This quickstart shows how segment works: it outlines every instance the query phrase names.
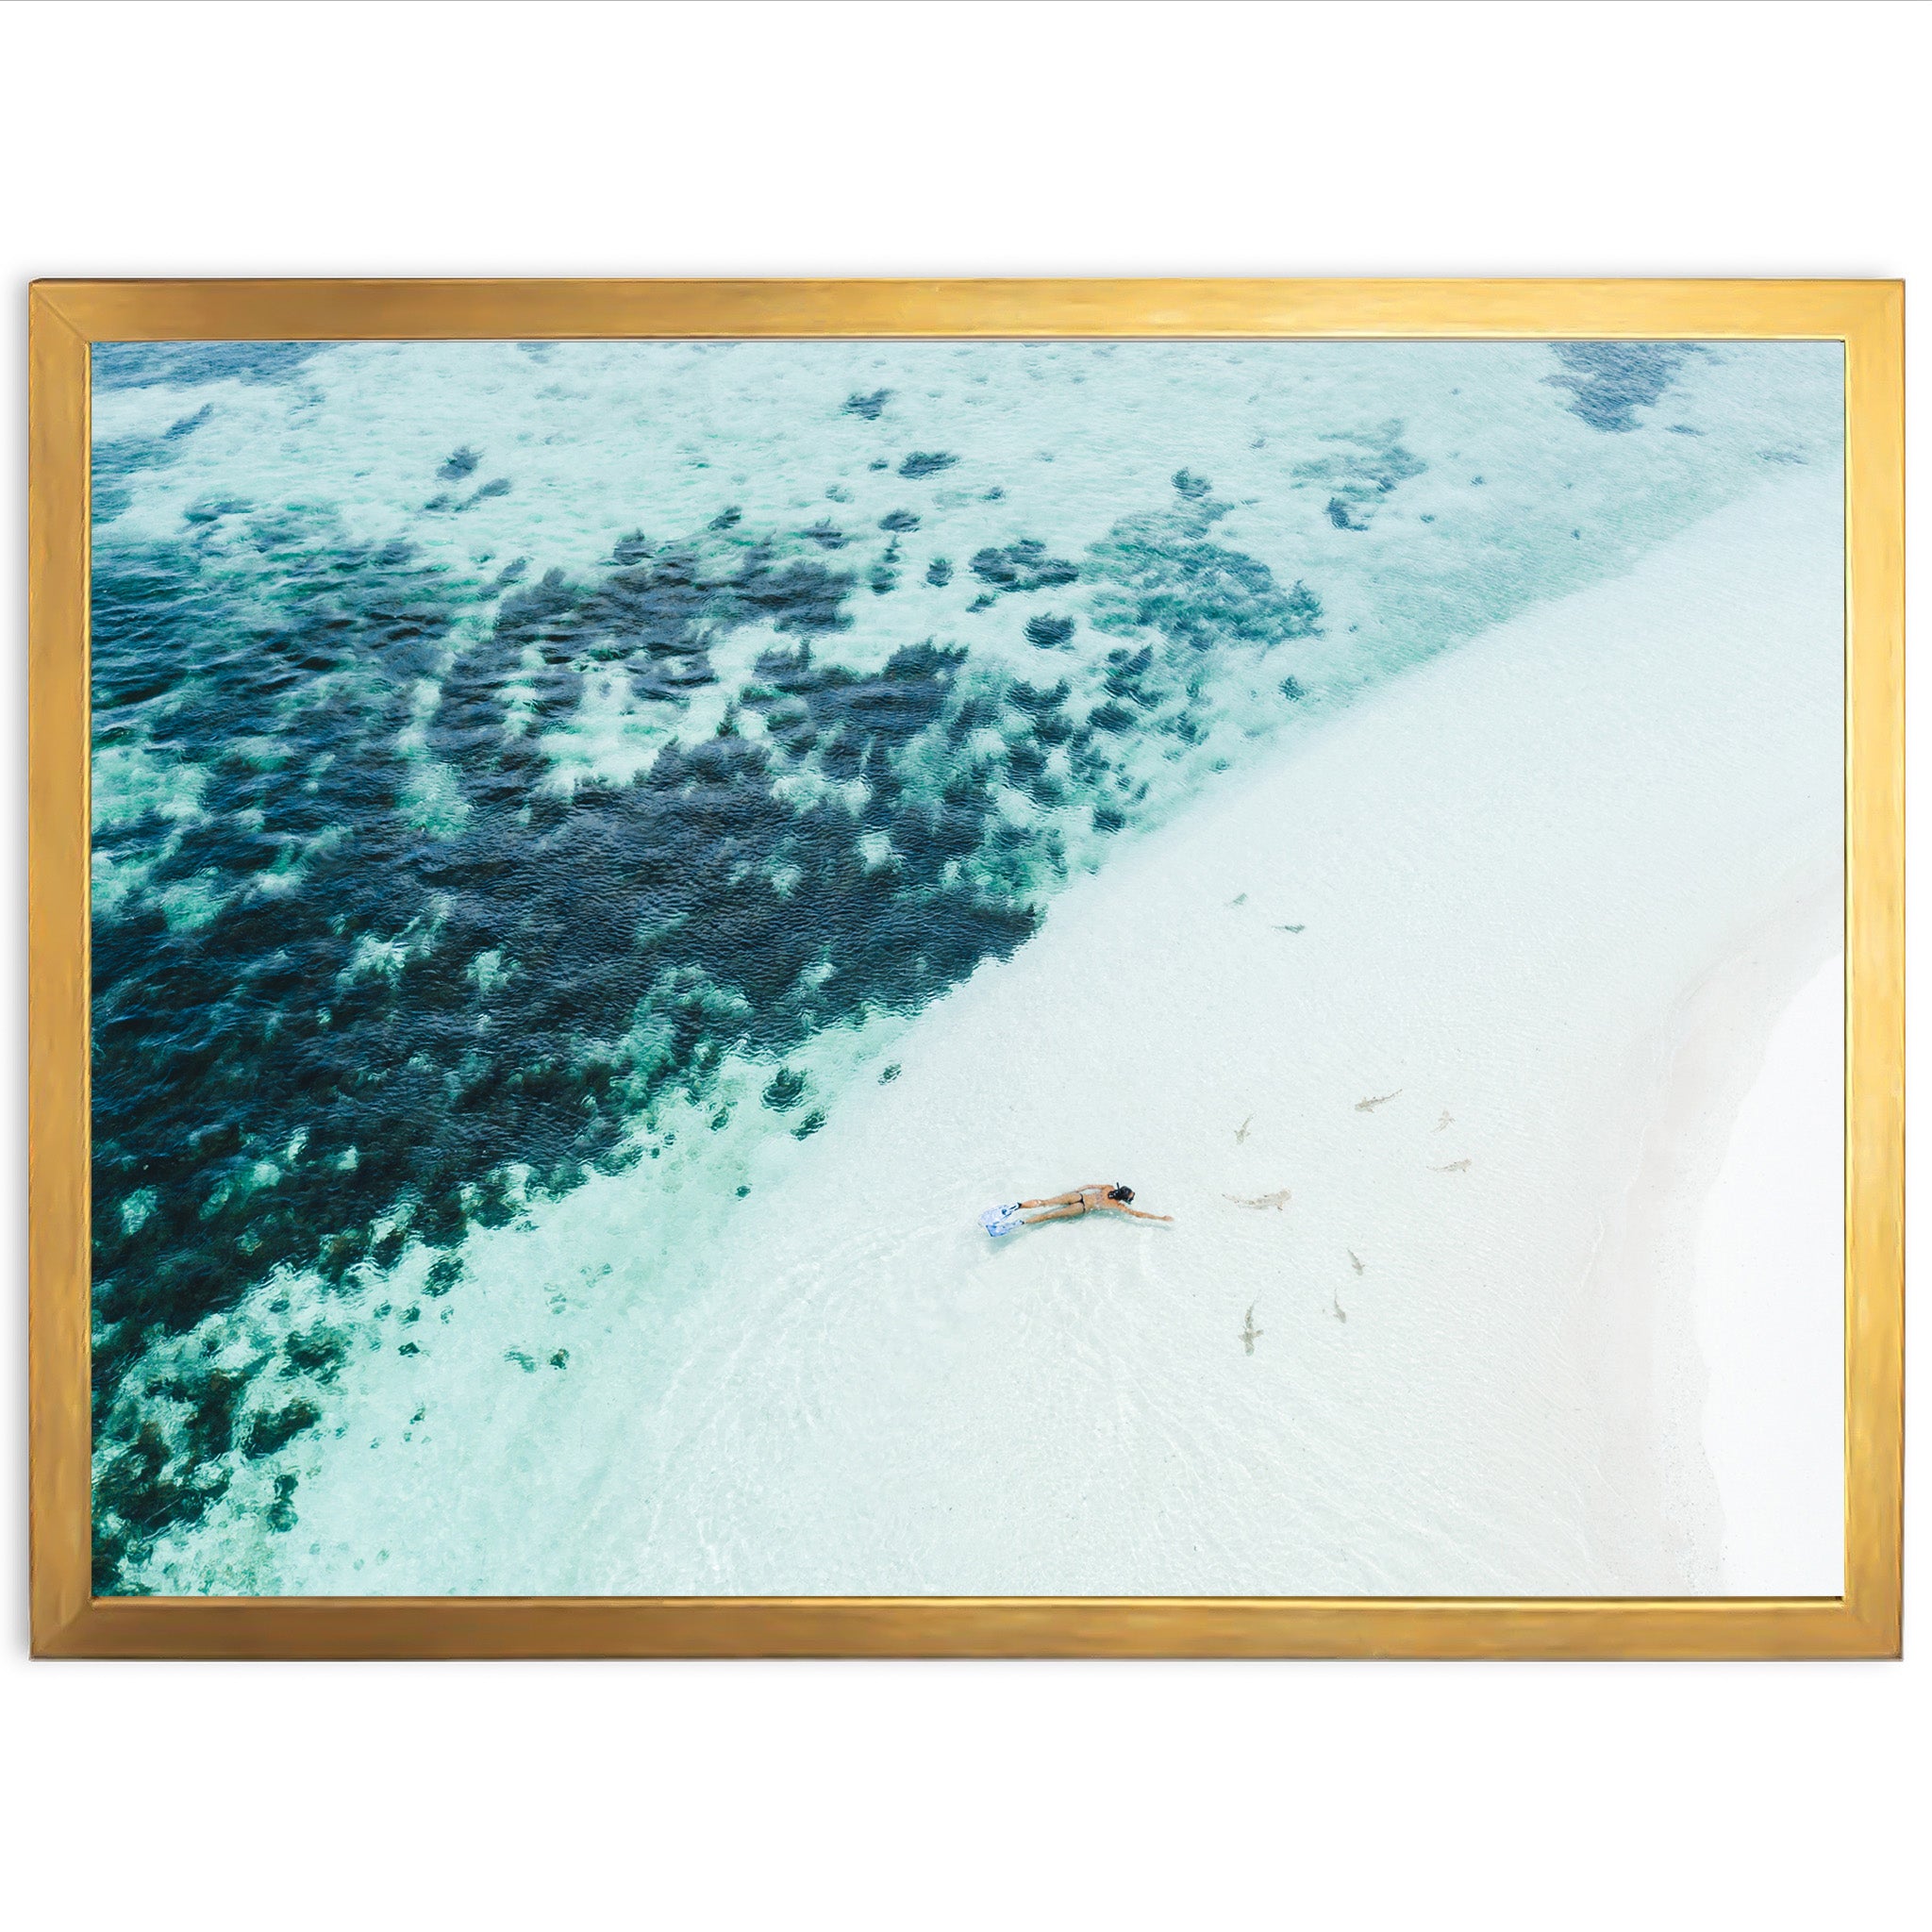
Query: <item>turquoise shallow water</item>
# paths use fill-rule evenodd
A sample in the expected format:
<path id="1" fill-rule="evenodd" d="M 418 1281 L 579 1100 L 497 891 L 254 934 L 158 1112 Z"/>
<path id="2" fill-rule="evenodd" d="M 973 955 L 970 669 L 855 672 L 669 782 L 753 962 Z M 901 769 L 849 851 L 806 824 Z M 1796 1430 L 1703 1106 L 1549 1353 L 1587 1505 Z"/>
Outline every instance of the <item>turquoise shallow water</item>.
<path id="1" fill-rule="evenodd" d="M 534 1402 L 565 1415 L 614 1322 L 647 1339 L 774 1154 L 824 1125 L 850 1078 L 891 1078 L 891 1040 L 980 961 L 1023 946 L 1057 889 L 1228 774 L 1374 686 L 1525 607 L 1603 577 L 1780 468 L 1838 460 L 1838 351 L 1818 345 L 814 344 L 106 346 L 96 353 L 94 638 L 96 1549 L 102 1590 L 275 1589 L 306 1561 L 301 1491 L 366 1413 L 375 1363 L 398 1450 L 448 1402 L 439 1342 L 462 1322 L 473 1242 L 525 1227 L 548 1311 L 490 1364 L 507 1427 Z M 638 1262 L 623 1278 L 572 1266 L 556 1220 L 590 1183 L 626 1189 Z M 383 1560 L 341 1546 L 342 1587 L 375 1588 Z"/>

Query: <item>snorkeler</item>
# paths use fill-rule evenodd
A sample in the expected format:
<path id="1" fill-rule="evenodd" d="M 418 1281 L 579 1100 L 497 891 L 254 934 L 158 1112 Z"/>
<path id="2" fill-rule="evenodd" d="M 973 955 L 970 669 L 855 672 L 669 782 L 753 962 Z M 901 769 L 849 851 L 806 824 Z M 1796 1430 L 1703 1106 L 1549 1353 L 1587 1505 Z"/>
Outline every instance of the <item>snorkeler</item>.
<path id="1" fill-rule="evenodd" d="M 1079 1217 L 1091 1212 L 1108 1211 L 1134 1218 L 1171 1223 L 1174 1217 L 1147 1213 L 1131 1207 L 1135 1191 L 1123 1184 L 1093 1183 L 1058 1195 L 1017 1203 L 1021 1208 L 1044 1208 L 1050 1210 L 1028 1218 L 1023 1224 L 1037 1225 L 1057 1219 Z"/>

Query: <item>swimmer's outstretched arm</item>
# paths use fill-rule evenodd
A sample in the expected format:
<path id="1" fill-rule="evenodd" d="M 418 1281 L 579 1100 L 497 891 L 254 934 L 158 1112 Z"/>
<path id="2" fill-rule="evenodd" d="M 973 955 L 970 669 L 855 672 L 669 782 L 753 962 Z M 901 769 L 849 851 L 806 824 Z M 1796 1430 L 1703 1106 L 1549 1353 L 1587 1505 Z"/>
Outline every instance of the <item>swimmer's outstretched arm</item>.
<path id="1" fill-rule="evenodd" d="M 1144 1212 L 1120 1203 L 1107 1202 L 1102 1205 L 1110 1210 L 1130 1217 L 1163 1223 L 1172 1223 L 1174 1218 L 1170 1215 L 1158 1215 Z"/>

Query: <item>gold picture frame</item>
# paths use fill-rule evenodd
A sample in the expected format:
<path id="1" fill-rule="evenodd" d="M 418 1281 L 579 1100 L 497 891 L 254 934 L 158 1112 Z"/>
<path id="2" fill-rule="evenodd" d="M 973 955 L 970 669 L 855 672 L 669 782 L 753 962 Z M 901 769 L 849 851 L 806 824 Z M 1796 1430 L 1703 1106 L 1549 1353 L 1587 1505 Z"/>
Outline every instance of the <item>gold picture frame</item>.
<path id="1" fill-rule="evenodd" d="M 1896 1656 L 1900 1645 L 1903 1468 L 1903 285 L 1890 281 L 40 281 L 30 291 L 29 934 L 31 1625 L 34 1653 L 47 1657 L 1048 1656 L 1764 1657 Z M 98 341 L 677 338 L 682 337 L 1802 339 L 1840 341 L 1845 357 L 1846 641 L 1845 1592 L 1839 1598 L 1534 1599 L 817 1598 L 94 1598 L 90 1592 L 89 617 L 91 344 Z"/>

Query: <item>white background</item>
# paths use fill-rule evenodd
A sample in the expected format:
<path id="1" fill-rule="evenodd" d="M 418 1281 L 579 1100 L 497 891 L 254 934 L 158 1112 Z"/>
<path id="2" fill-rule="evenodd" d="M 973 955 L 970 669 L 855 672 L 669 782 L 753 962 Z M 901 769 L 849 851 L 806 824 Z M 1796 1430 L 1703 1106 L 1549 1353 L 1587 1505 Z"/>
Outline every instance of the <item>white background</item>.
<path id="1" fill-rule="evenodd" d="M 1924 142 L 1927 13 L 1907 6 L 450 7 L 11 8 L 0 14 L 0 190 L 8 445 L 25 448 L 25 281 L 36 275 L 1660 274 L 1932 276 Z M 25 1661 L 25 945 L 0 950 L 8 1070 L 0 1513 L 7 1621 L 0 1667 L 0 1896 L 30 1924 L 492 1925 L 506 1923 L 1240 1924 L 1291 1916 L 1324 1924 L 1789 1925 L 1925 1908 L 1924 1810 L 1907 1800 L 1932 1722 L 1932 1677 L 1908 1610 L 1906 1663 L 1831 1666 L 1039 1665 L 113 1666 Z M 0 846 L 17 922 L 24 908 L 24 464 L 6 464 L 7 836 Z"/>

